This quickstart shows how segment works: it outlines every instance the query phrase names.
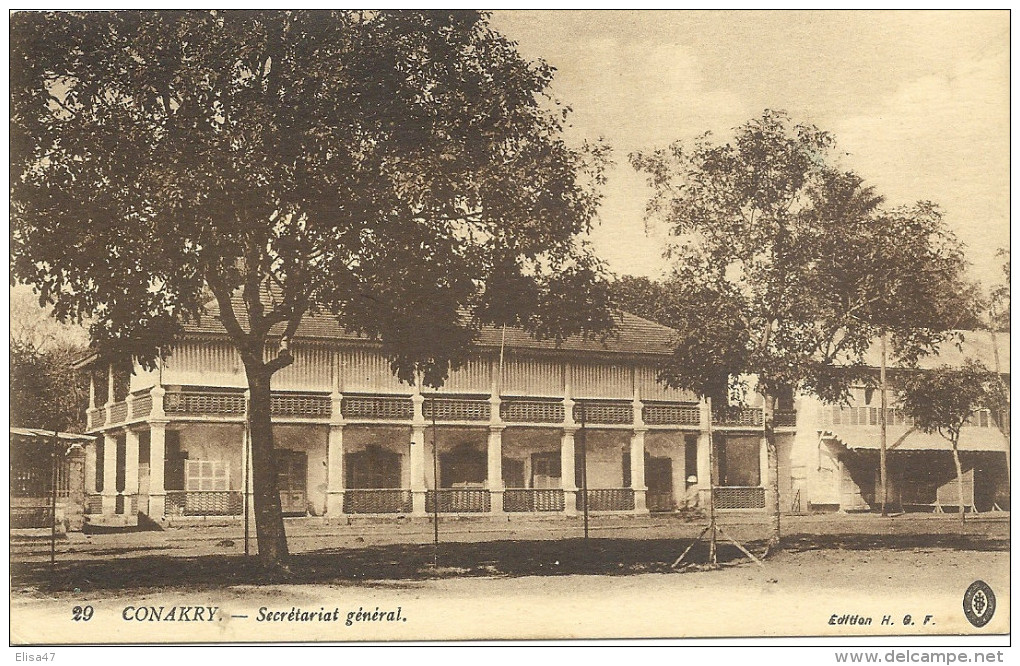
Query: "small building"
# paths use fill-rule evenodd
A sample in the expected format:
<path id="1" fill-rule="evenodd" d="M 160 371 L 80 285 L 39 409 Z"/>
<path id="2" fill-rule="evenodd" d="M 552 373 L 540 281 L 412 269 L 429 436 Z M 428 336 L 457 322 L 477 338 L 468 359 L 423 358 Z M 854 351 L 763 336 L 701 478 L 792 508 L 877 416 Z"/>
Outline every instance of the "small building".
<path id="1" fill-rule="evenodd" d="M 85 435 L 11 426 L 10 431 L 10 462 L 11 528 L 50 528 L 55 520 L 59 531 L 78 531 L 82 529 L 84 509 L 84 464 L 85 452 L 93 437 Z"/>

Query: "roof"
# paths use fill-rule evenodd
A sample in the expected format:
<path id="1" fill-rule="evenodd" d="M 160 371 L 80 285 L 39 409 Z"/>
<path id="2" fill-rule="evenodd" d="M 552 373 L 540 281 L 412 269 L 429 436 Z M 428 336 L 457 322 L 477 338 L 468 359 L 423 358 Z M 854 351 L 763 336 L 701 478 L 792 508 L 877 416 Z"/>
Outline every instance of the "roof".
<path id="1" fill-rule="evenodd" d="M 918 430 L 908 433 L 911 427 L 903 425 L 888 425 L 887 430 L 887 446 L 889 451 L 953 451 L 949 441 L 937 433 L 926 433 Z M 1002 452 L 1008 450 L 1006 439 L 996 427 L 965 427 L 961 432 L 959 451 L 974 452 L 985 451 Z M 849 449 L 880 450 L 880 432 L 877 426 L 843 426 L 826 426 L 829 435 L 824 437 L 838 440 Z"/>
<path id="2" fill-rule="evenodd" d="M 995 352 L 997 347 L 999 359 L 999 373 L 1010 374 L 1010 336 L 1009 332 L 971 331 L 957 331 L 965 338 L 959 347 L 952 341 L 943 342 L 937 353 L 922 357 L 918 361 L 918 367 L 922 369 L 931 369 L 943 365 L 957 367 L 962 366 L 965 360 L 970 359 L 978 360 L 991 370 L 996 369 Z M 880 341 L 875 340 L 865 356 L 865 362 L 872 367 L 879 367 L 881 362 Z"/>
<path id="3" fill-rule="evenodd" d="M 35 428 L 26 428 L 10 426 L 10 434 L 14 436 L 37 438 L 52 438 L 55 431 Z M 63 432 L 56 432 L 58 439 L 70 441 L 91 441 L 95 437 L 88 435 Z"/>
<path id="4" fill-rule="evenodd" d="M 604 340 L 599 337 L 570 336 L 559 343 L 552 339 L 539 340 L 521 328 L 507 327 L 505 333 L 505 347 L 512 349 L 579 351 L 610 353 L 666 355 L 670 353 L 674 330 L 629 313 L 622 313 L 615 330 Z M 333 316 L 321 314 L 304 315 L 295 338 L 345 341 L 371 341 L 370 337 L 343 329 Z M 191 322 L 185 325 L 185 332 L 189 334 L 222 334 L 226 332 L 219 318 L 219 306 L 214 302 L 206 307 L 206 314 L 198 321 Z M 482 326 L 476 343 L 483 347 L 499 348 L 503 340 L 503 328 L 494 326 Z M 248 329 L 247 312 L 238 298 L 235 313 L 242 328 Z M 272 329 L 273 333 L 280 334 L 284 326 L 280 324 Z"/>

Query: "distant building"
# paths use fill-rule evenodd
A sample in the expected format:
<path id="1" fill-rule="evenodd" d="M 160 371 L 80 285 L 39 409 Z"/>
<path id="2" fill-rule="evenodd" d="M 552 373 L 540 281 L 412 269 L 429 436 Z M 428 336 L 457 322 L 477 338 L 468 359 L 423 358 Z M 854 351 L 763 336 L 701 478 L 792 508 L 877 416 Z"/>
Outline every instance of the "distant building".
<path id="1" fill-rule="evenodd" d="M 694 395 L 666 388 L 656 381 L 656 365 L 668 354 L 672 330 L 626 314 L 616 334 L 605 342 L 572 337 L 560 344 L 537 340 L 518 329 L 483 329 L 476 355 L 437 391 L 398 383 L 377 343 L 343 331 L 330 317 L 306 317 L 292 345 L 296 362 L 273 376 L 273 420 L 281 497 L 285 514 L 339 517 L 354 515 L 425 516 L 437 506 L 441 513 L 473 515 L 577 514 L 585 504 L 579 490 L 586 482 L 589 511 L 648 514 L 704 503 L 708 486 L 708 412 Z M 205 516 L 241 516 L 248 480 L 244 368 L 214 313 L 188 329 L 167 360 L 155 371 L 100 366 L 93 358 L 88 431 L 100 436 L 85 457 L 89 520 L 94 523 L 133 524 L 140 512 L 157 521 Z M 776 416 L 781 465 L 781 499 L 784 510 L 861 508 L 874 500 L 869 455 L 877 445 L 872 403 L 855 401 L 856 418 L 806 399 L 788 400 Z M 767 456 L 762 440 L 762 412 L 752 405 L 712 425 L 718 467 L 716 503 L 721 510 L 763 510 L 767 505 Z M 980 487 L 992 477 L 998 504 L 1004 502 L 997 472 L 987 474 L 984 465 L 1004 469 L 1004 442 L 980 414 L 964 436 L 967 463 Z M 942 472 L 916 482 L 911 459 L 893 454 L 900 494 L 920 493 L 917 504 L 936 504 L 927 492 Z M 933 437 L 914 435 L 893 449 L 930 451 L 934 462 L 945 448 Z"/>

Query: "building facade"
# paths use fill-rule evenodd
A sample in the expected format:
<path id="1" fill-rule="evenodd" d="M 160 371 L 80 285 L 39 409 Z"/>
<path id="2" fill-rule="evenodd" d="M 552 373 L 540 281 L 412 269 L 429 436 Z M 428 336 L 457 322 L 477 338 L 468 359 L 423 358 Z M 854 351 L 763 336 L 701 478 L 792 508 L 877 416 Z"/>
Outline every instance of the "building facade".
<path id="1" fill-rule="evenodd" d="M 425 516 L 433 512 L 472 516 L 576 515 L 587 504 L 588 511 L 645 514 L 705 505 L 709 479 L 709 441 L 715 442 L 716 504 L 722 510 L 763 510 L 770 505 L 761 408 L 753 405 L 712 418 L 706 406 L 693 395 L 666 388 L 656 380 L 657 366 L 669 350 L 672 330 L 627 314 L 615 335 L 605 341 L 570 338 L 559 344 L 537 340 L 517 329 L 484 329 L 475 355 L 437 390 L 397 382 L 377 343 L 344 332 L 326 317 L 307 317 L 292 344 L 295 363 L 274 375 L 272 404 L 279 485 L 284 513 L 295 516 Z M 242 516 L 251 487 L 244 369 L 214 315 L 193 326 L 156 370 L 93 365 L 88 430 L 99 437 L 85 452 L 87 517 L 93 524 L 130 525 L 142 514 L 157 522 L 214 516 Z M 872 406 L 845 407 L 856 431 L 842 425 L 843 411 L 802 398 L 784 402 L 776 417 L 780 464 L 780 495 L 783 511 L 861 508 L 874 501 L 874 482 L 868 478 L 865 441 L 875 442 L 860 419 L 872 416 Z M 977 421 L 971 431 L 983 429 L 993 441 L 992 428 Z"/>

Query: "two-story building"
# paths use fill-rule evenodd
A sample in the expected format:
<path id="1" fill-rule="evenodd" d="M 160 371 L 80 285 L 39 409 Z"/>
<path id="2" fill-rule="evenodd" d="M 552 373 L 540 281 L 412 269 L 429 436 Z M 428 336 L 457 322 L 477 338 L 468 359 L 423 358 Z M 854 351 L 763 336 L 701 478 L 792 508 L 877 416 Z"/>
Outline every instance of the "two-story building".
<path id="1" fill-rule="evenodd" d="M 765 510 L 768 472 L 760 407 L 750 406 L 711 421 L 705 404 L 689 393 L 668 389 L 657 381 L 657 365 L 669 352 L 673 330 L 626 314 L 614 335 L 604 341 L 572 337 L 558 344 L 533 338 L 520 329 L 484 328 L 475 355 L 437 390 L 397 382 L 377 342 L 344 331 L 328 316 L 306 316 L 292 344 L 295 362 L 274 375 L 272 405 L 280 491 L 285 513 L 296 516 L 425 516 L 432 512 L 473 516 L 577 515 L 586 499 L 589 511 L 645 514 L 705 503 L 708 486 L 708 442 L 715 441 L 716 503 L 721 510 Z M 140 512 L 156 522 L 206 516 L 242 516 L 251 487 L 244 369 L 214 311 L 189 327 L 172 352 L 155 370 L 101 365 L 93 359 L 88 432 L 99 436 L 86 453 L 87 513 L 92 524 L 134 524 Z M 783 511 L 861 508 L 873 503 L 878 446 L 874 396 L 859 390 L 854 406 L 834 409 L 807 398 L 783 402 L 776 416 L 780 462 L 780 497 Z M 890 426 L 894 486 L 907 502 L 935 506 L 946 475 L 931 471 L 949 446 L 918 432 L 897 443 L 899 425 Z M 967 429 L 964 442 L 977 508 L 1004 502 L 1000 471 L 1005 469 L 1005 441 L 986 414 Z"/>

